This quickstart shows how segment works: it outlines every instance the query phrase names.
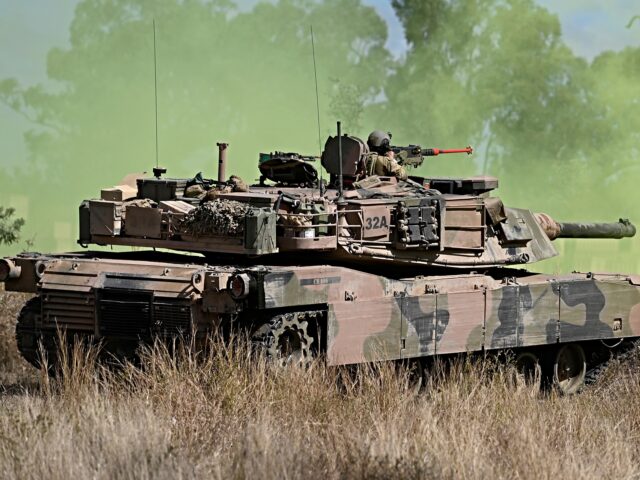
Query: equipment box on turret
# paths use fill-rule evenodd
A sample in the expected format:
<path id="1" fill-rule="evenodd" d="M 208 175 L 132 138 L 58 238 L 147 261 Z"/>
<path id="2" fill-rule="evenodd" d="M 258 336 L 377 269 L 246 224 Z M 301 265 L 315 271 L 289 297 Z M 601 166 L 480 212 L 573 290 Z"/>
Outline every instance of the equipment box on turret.
<path id="1" fill-rule="evenodd" d="M 439 178 L 423 179 L 431 188 L 437 190 L 444 194 L 479 195 L 486 193 L 498 188 L 498 179 L 490 176 L 475 176 L 477 177 L 457 178 Z"/>
<path id="2" fill-rule="evenodd" d="M 137 179 L 138 194 L 138 198 L 146 198 L 158 202 L 170 200 L 175 200 L 177 196 L 182 196 L 186 187 L 187 181 L 186 179 Z"/>
<path id="3" fill-rule="evenodd" d="M 120 235 L 122 223 L 122 206 L 120 203 L 100 200 L 89 200 L 90 216 L 90 235 L 104 235 L 109 236 Z"/>

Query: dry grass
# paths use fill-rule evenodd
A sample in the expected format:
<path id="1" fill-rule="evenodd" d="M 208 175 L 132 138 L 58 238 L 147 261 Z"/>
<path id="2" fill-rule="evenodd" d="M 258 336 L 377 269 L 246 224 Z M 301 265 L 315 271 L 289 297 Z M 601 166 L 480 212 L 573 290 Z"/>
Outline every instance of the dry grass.
<path id="1" fill-rule="evenodd" d="M 640 375 L 635 373 L 638 360 L 611 368 L 603 380 L 576 397 L 564 398 L 552 394 L 541 398 L 522 388 L 514 388 L 509 367 L 461 361 L 445 376 L 436 375 L 418 393 L 407 369 L 385 364 L 353 371 L 330 369 L 317 362 L 306 371 L 298 368 L 278 369 L 251 359 L 241 341 L 231 348 L 218 345 L 207 354 L 196 355 L 185 348 L 173 359 L 161 345 L 146 352 L 143 370 L 128 366 L 117 372 L 94 368 L 84 352 L 74 356 L 74 364 L 61 381 L 50 381 L 42 375 L 37 386 L 4 392 L 0 403 L 0 475 L 4 478 L 324 478 L 628 478 L 640 476 Z M 18 379 L 26 369 L 13 358 L 5 364 Z"/>
<path id="2" fill-rule="evenodd" d="M 33 382 L 37 380 L 37 376 L 31 366 L 21 358 L 18 352 L 15 339 L 15 324 L 18 313 L 23 305 L 31 295 L 12 293 L 6 293 L 2 283 L 0 283 L 0 391 L 8 386 L 18 382 L 23 383 L 27 381 Z"/>

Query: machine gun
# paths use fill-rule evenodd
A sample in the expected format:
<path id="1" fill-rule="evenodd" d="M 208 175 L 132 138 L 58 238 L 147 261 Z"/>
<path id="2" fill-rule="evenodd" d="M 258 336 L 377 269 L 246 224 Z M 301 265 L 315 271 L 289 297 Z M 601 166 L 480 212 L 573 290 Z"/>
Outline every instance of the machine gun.
<path id="1" fill-rule="evenodd" d="M 471 146 L 461 149 L 440 149 L 434 148 L 422 149 L 422 147 L 418 145 L 410 145 L 406 146 L 391 146 L 390 148 L 394 153 L 399 164 L 406 167 L 408 166 L 417 167 L 423 163 L 425 156 L 437 156 L 441 154 L 462 153 L 466 153 L 469 155 L 473 153 L 473 149 Z"/>
<path id="2" fill-rule="evenodd" d="M 318 173 L 315 167 L 310 163 L 316 161 L 318 157 L 301 155 L 293 152 L 281 152 L 277 151 L 269 154 L 261 153 L 259 157 L 259 169 L 261 173 L 260 184 L 263 185 L 265 180 L 270 180 L 282 185 L 297 186 L 306 186 L 310 187 L 316 185 L 318 180 Z"/>

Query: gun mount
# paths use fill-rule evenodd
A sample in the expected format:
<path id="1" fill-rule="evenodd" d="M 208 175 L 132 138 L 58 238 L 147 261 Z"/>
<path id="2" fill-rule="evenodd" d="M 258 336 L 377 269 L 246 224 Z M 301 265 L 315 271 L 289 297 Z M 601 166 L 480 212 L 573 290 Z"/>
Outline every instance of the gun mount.
<path id="1" fill-rule="evenodd" d="M 312 162 L 316 161 L 318 157 L 301 155 L 293 152 L 287 153 L 277 151 L 269 154 L 261 153 L 259 158 L 260 182 L 262 186 L 267 179 L 281 186 L 302 187 L 313 187 L 317 186 L 318 180 L 318 173 Z"/>

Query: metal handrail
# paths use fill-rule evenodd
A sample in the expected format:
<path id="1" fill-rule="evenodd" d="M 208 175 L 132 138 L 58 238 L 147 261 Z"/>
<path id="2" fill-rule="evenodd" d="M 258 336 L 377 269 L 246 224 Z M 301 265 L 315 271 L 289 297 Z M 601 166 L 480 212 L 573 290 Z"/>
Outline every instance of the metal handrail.
<path id="1" fill-rule="evenodd" d="M 290 213 L 280 215 L 307 217 L 330 216 L 336 216 L 336 221 L 331 223 L 314 224 L 304 225 L 278 225 L 281 227 L 294 230 L 313 228 L 315 234 L 318 228 L 336 228 L 336 235 L 326 235 L 322 236 L 316 235 L 312 237 L 295 237 L 314 240 L 329 237 L 336 237 L 336 248 L 341 237 L 337 232 L 337 228 L 347 228 L 364 229 L 364 225 L 360 224 L 339 224 L 339 218 L 349 213 L 363 214 L 363 209 L 351 209 L 347 210 L 339 210 L 329 213 L 298 213 L 300 214 Z M 361 234 L 359 239 L 350 239 L 350 243 L 358 243 L 362 246 L 363 244 L 382 245 L 392 245 L 394 242 L 386 241 L 364 240 Z M 396 228 L 395 225 L 389 225 L 389 229 Z"/>

